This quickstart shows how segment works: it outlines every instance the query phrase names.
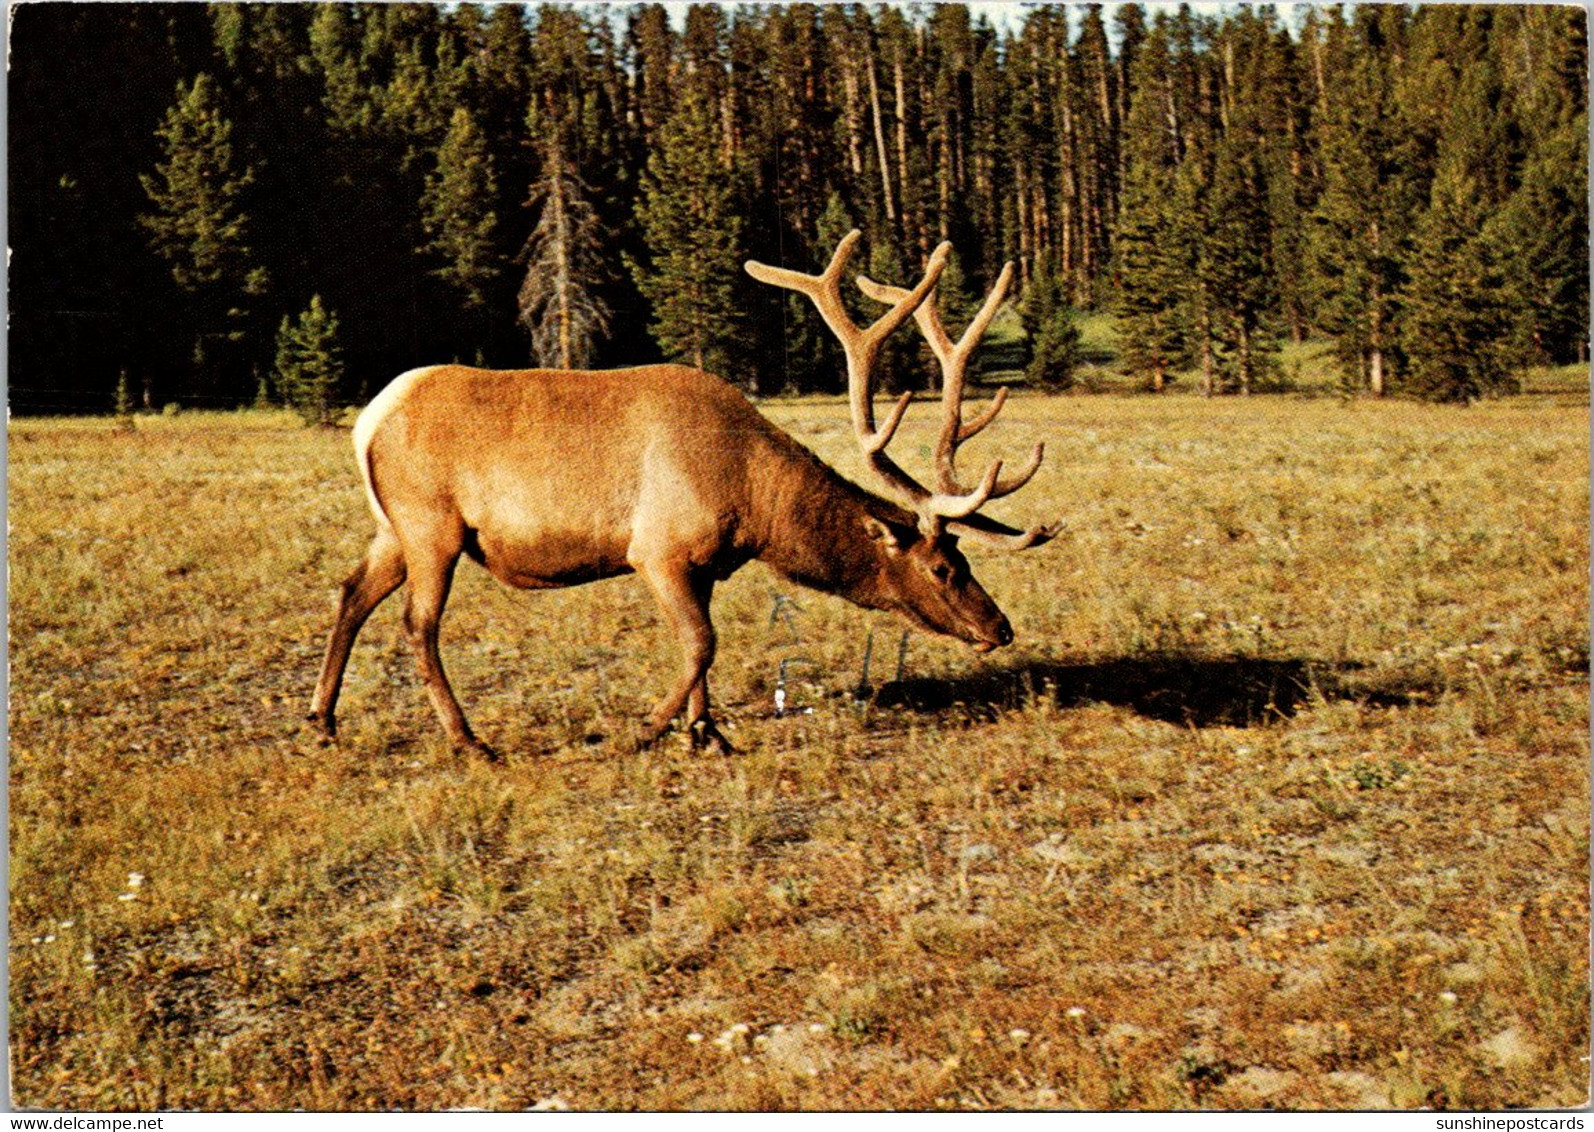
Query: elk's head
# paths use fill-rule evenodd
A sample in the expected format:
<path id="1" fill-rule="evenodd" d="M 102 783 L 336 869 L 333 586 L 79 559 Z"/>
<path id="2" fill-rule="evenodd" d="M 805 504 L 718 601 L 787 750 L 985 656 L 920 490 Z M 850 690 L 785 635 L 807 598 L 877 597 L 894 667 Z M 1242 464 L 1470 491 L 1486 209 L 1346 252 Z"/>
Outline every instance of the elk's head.
<path id="1" fill-rule="evenodd" d="M 865 534 L 873 546 L 873 575 L 858 596 L 871 607 L 897 613 L 917 629 L 961 639 L 982 653 L 1011 642 L 1013 634 L 1008 620 L 970 570 L 969 562 L 957 546 L 957 537 L 943 531 L 937 535 L 926 535 L 915 522 L 904 523 L 870 516 L 864 520 Z"/>
<path id="2" fill-rule="evenodd" d="M 842 302 L 839 279 L 861 235 L 856 229 L 843 239 L 822 274 L 810 275 L 749 261 L 745 268 L 758 280 L 807 294 L 841 344 L 847 361 L 850 410 L 854 429 L 869 466 L 890 500 L 912 514 L 909 523 L 869 516 L 865 534 L 875 545 L 876 572 L 872 585 L 858 596 L 865 604 L 897 612 L 918 628 L 962 639 L 982 652 L 1011 642 L 1014 634 L 1005 616 L 973 576 L 957 542 L 964 538 L 1002 549 L 1022 550 L 1054 538 L 1062 525 L 1016 529 L 977 513 L 988 502 L 1019 490 L 1035 474 L 1043 458 L 1044 444 L 1037 443 L 1028 461 L 1014 476 L 1002 477 L 1003 463 L 996 460 L 973 487 L 961 482 L 954 463 L 958 447 L 990 424 L 1005 403 L 1006 389 L 1000 390 L 986 409 L 967 424 L 961 419 L 966 363 L 994 317 L 1012 280 L 1012 264 L 1007 264 L 984 305 L 955 345 L 943 326 L 932 295 L 951 249 L 946 243 L 936 249 L 920 282 L 911 291 L 858 277 L 858 286 L 870 297 L 889 306 L 889 310 L 865 330 L 855 325 Z M 913 398 L 905 393 L 877 428 L 871 376 L 882 342 L 912 314 L 941 366 L 943 418 L 936 452 L 936 490 L 923 487 L 885 452 Z"/>

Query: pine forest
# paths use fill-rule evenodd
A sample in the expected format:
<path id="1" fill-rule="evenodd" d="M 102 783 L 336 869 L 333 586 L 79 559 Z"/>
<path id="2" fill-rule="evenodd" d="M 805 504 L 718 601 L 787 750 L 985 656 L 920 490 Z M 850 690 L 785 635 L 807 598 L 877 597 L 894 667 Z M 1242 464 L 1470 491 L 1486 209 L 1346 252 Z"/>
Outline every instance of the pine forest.
<path id="1" fill-rule="evenodd" d="M 797 296 L 751 283 L 745 259 L 816 271 L 849 228 L 864 231 L 863 269 L 893 283 L 913 278 L 941 240 L 956 248 L 939 290 L 950 321 L 965 319 L 1008 260 L 1019 274 L 1005 335 L 986 353 L 987 376 L 1063 390 L 1093 364 L 1131 388 L 1233 395 L 1292 387 L 1289 347 L 1323 342 L 1340 392 L 1466 400 L 1514 391 L 1525 368 L 1586 362 L 1588 321 L 1587 50 L 1585 9 L 1558 5 L 1318 5 L 1019 4 L 559 5 L 47 3 L 15 8 L 10 49 L 10 406 L 25 414 L 293 403 L 310 419 L 327 419 L 413 365 L 452 360 L 498 366 L 599 367 L 671 359 L 706 368 L 758 395 L 838 390 L 844 371 L 821 323 Z M 883 379 L 898 390 L 927 384 L 935 372 L 903 337 Z M 1080 325 L 1110 326 L 1112 353 L 1093 354 Z"/>

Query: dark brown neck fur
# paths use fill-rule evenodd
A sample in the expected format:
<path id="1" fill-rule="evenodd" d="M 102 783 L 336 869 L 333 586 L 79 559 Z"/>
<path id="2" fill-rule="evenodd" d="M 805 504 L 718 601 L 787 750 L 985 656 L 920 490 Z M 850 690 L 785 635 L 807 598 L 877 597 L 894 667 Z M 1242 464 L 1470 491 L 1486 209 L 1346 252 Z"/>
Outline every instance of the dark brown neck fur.
<path id="1" fill-rule="evenodd" d="M 864 524 L 866 516 L 912 528 L 915 519 L 909 512 L 850 483 L 793 441 L 789 449 L 771 453 L 769 472 L 753 490 L 764 536 L 755 556 L 786 577 L 820 591 L 837 594 L 871 607 L 881 545 L 870 538 Z"/>

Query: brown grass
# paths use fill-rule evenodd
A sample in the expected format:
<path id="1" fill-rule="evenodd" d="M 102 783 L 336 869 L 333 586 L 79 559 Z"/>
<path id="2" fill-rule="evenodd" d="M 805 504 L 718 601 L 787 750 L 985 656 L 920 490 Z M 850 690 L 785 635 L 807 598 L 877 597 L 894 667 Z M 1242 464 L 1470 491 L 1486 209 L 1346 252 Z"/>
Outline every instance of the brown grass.
<path id="1" fill-rule="evenodd" d="M 1049 468 L 1012 509 L 1018 518 L 1066 516 L 1071 531 L 1048 548 L 975 563 L 1020 633 L 988 660 L 915 635 L 897 684 L 898 627 L 749 567 L 721 590 L 715 692 L 740 758 L 693 758 L 680 738 L 638 754 L 627 739 L 676 659 L 634 579 L 533 596 L 505 591 L 472 566 L 462 570 L 444 629 L 445 657 L 477 729 L 511 757 L 501 769 L 455 758 L 442 743 L 397 630 L 397 602 L 378 611 L 354 654 L 337 748 L 319 749 L 300 728 L 338 581 L 362 551 L 369 524 L 343 435 L 257 414 L 144 420 L 129 434 L 104 421 L 11 423 L 11 1030 L 14 1102 L 64 1108 L 1219 1108 L 1580 1106 L 1588 1083 L 1588 412 L 1514 401 L 1460 408 L 1287 399 L 1018 399 L 986 445 L 1008 451 L 1045 436 Z M 848 474 L 859 468 L 839 404 L 798 403 L 767 411 Z M 810 713 L 771 718 L 779 662 L 791 659 L 788 692 Z M 874 702 L 853 700 L 871 630 Z M 772 616 L 777 591 L 798 600 L 788 622 Z M 898 445 L 928 452 L 922 423 Z"/>

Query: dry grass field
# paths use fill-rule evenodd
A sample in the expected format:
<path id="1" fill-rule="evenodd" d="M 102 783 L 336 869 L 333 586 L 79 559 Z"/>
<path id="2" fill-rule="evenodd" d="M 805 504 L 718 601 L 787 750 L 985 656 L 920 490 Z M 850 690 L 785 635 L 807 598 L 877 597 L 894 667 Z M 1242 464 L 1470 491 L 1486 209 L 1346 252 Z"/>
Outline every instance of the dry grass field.
<path id="1" fill-rule="evenodd" d="M 1056 543 L 1016 556 L 972 552 L 976 572 L 1014 621 L 1018 642 L 987 657 L 915 635 L 883 617 L 786 585 L 756 563 L 719 590 L 715 697 L 739 757 L 694 756 L 679 733 L 646 753 L 631 749 L 634 722 L 667 684 L 677 656 L 635 578 L 538 595 L 509 592 L 466 563 L 443 626 L 443 654 L 476 729 L 509 758 L 492 767 L 450 753 L 425 701 L 391 601 L 372 618 L 351 662 L 338 746 L 319 748 L 301 726 L 338 585 L 371 529 L 344 433 L 259 414 L 10 423 L 10 1024 L 14 1103 L 70 1109 L 493 1109 L 1488 1108 L 1583 1105 L 1589 1085 L 1589 411 L 1525 398 L 1457 408 L 1286 397 L 1218 400 L 1019 396 L 966 460 L 1047 439 L 1047 467 L 1004 514 L 1069 521 Z M 839 403 L 787 402 L 765 410 L 846 474 L 861 466 Z M 928 455 L 927 407 L 897 442 L 905 462 Z M 870 635 L 870 699 L 855 697 Z M 783 662 L 789 714 L 772 711 Z"/>

